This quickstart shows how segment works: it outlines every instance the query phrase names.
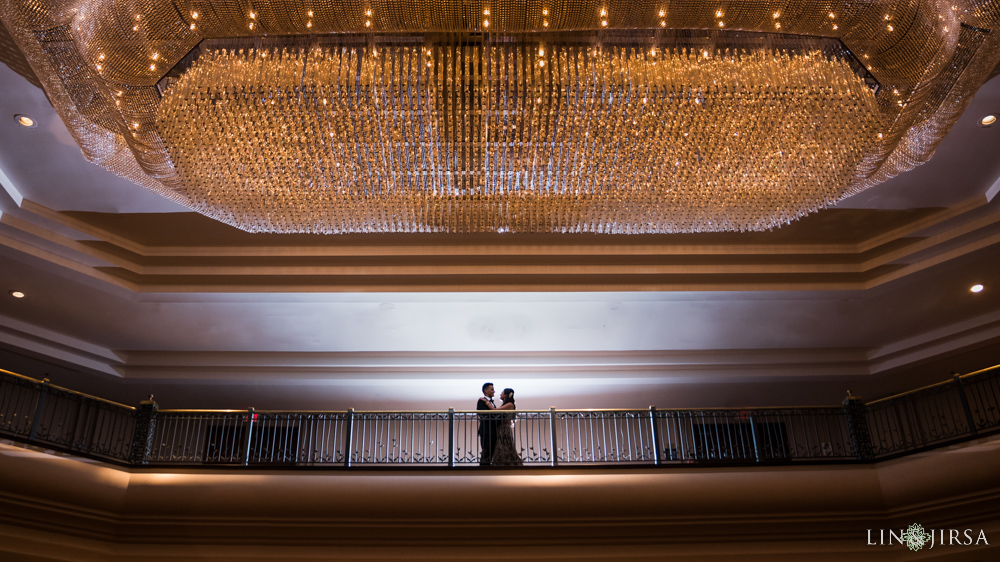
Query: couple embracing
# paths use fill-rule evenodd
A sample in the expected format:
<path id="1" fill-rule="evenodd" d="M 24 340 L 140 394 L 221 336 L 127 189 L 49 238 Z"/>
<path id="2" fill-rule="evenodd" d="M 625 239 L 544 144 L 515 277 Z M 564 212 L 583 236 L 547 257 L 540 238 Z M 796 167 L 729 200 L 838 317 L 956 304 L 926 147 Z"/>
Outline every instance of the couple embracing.
<path id="1" fill-rule="evenodd" d="M 515 403 L 513 389 L 507 388 L 501 394 L 502 405 L 496 406 L 493 399 L 495 392 L 492 383 L 487 382 L 482 386 L 483 394 L 477 402 L 477 411 L 497 411 L 497 413 L 480 413 L 479 435 L 481 443 L 480 466 L 521 466 L 523 462 L 516 448 L 513 431 Z"/>

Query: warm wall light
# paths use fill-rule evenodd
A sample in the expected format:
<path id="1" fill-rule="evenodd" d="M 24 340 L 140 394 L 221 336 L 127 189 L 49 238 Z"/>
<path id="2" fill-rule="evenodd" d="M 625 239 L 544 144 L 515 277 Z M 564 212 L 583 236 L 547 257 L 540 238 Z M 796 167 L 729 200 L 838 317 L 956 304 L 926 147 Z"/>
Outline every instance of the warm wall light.
<path id="1" fill-rule="evenodd" d="M 24 127 L 29 128 L 34 128 L 37 124 L 34 119 L 26 115 L 19 115 L 15 115 L 15 119 L 18 123 Z"/>
<path id="2" fill-rule="evenodd" d="M 12 296 L 12 297 L 20 299 L 25 297 L 25 293 L 15 290 L 13 290 L 8 293 Z"/>
<path id="3" fill-rule="evenodd" d="M 971 292 L 976 293 L 982 292 L 984 290 L 984 286 L 981 284 L 974 284 L 970 289 Z"/>
<path id="4" fill-rule="evenodd" d="M 990 114 L 982 118 L 980 122 L 981 126 L 988 127 L 994 124 L 997 120 L 997 115 Z"/>

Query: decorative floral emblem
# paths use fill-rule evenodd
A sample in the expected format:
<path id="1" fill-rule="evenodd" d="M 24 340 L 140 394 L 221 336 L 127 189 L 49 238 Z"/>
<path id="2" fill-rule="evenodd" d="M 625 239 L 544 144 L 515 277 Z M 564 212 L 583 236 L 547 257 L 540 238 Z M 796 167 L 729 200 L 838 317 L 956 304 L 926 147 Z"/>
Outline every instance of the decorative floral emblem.
<path id="1" fill-rule="evenodd" d="M 910 550 L 915 551 L 919 550 L 923 547 L 925 543 L 931 541 L 931 535 L 926 532 L 921 524 L 913 523 L 909 527 L 902 537 L 906 545 Z"/>

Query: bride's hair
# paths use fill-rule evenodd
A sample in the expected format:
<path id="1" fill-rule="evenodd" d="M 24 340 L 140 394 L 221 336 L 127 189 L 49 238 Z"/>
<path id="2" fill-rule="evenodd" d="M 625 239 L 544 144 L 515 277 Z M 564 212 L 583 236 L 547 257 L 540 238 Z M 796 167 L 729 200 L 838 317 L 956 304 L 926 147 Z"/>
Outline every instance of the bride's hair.
<path id="1" fill-rule="evenodd" d="M 501 395 L 503 399 L 503 403 L 505 404 L 509 402 L 511 403 L 515 403 L 514 396 L 514 390 L 510 388 L 505 388 Z"/>

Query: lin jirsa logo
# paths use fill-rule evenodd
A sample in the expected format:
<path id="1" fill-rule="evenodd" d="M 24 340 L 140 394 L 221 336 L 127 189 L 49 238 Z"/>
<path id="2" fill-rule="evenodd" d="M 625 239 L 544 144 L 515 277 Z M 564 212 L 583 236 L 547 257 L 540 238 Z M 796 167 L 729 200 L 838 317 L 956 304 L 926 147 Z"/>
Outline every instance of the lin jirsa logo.
<path id="1" fill-rule="evenodd" d="M 925 530 L 922 525 L 914 523 L 904 530 L 888 529 L 888 540 L 886 540 L 886 529 L 873 530 L 868 528 L 868 546 L 890 546 L 894 544 L 904 545 L 912 551 L 917 551 L 929 544 L 929 550 L 937 546 L 968 546 L 989 545 L 984 531 L 980 529 L 977 533 L 971 529 L 936 529 Z M 873 537 L 873 531 L 879 533 Z"/>

